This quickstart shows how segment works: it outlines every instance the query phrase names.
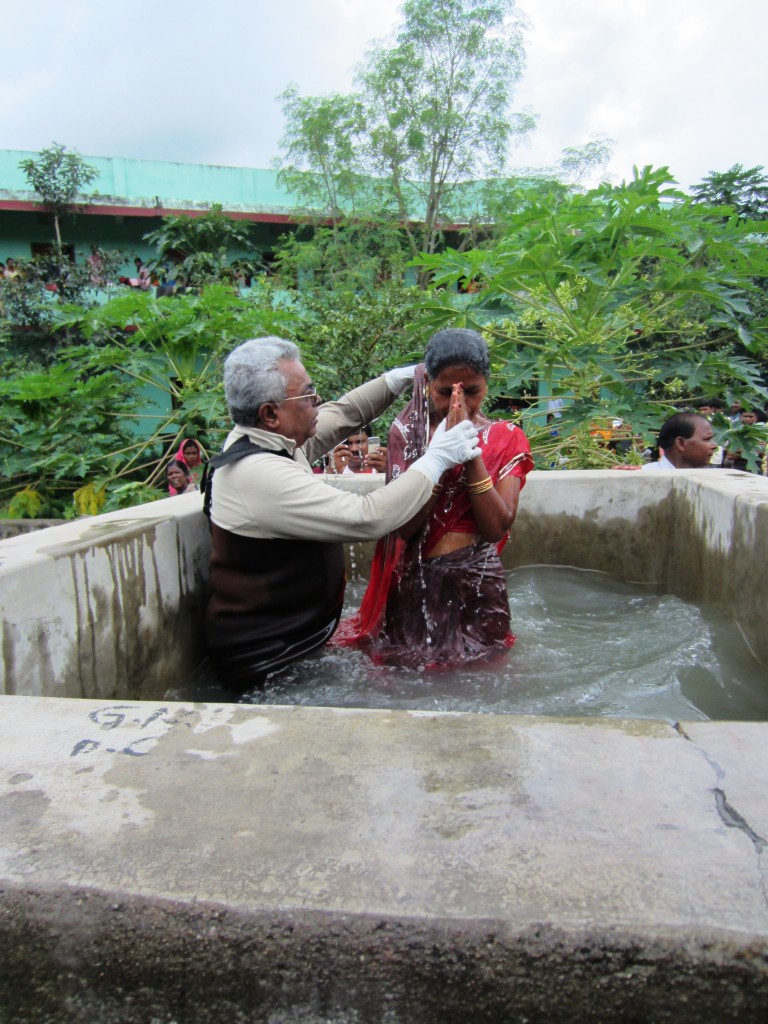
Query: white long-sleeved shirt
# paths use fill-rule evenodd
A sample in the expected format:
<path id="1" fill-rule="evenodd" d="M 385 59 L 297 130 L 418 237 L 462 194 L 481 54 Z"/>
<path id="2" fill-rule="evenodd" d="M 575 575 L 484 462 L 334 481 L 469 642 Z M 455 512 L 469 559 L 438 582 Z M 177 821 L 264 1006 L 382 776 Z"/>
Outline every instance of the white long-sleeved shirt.
<path id="1" fill-rule="evenodd" d="M 642 471 L 677 471 L 677 467 L 670 462 L 662 452 L 662 454 L 658 461 L 647 463 L 640 467 Z"/>
<path id="2" fill-rule="evenodd" d="M 430 498 L 433 482 L 422 472 L 410 472 L 369 494 L 361 495 L 336 489 L 312 472 L 310 463 L 330 451 L 350 434 L 382 413 L 395 400 L 382 376 L 320 407 L 316 434 L 298 449 L 294 441 L 279 434 L 256 428 L 236 426 L 227 438 L 225 449 L 242 436 L 246 436 L 257 445 L 276 451 L 242 459 L 216 470 L 213 480 L 211 518 L 216 525 L 238 535 L 263 539 L 306 539 L 335 542 L 348 542 L 378 538 L 407 522 Z M 292 460 L 276 453 L 281 450 L 291 452 Z"/>

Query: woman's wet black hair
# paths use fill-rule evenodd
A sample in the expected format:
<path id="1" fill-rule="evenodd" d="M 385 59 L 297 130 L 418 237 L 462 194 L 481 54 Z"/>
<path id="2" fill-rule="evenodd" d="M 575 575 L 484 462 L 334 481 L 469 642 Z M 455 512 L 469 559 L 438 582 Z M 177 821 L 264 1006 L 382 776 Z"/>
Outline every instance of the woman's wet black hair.
<path id="1" fill-rule="evenodd" d="M 166 466 L 166 475 L 168 470 L 175 467 L 183 471 L 183 472 L 188 479 L 190 478 L 190 474 L 189 467 L 184 463 L 176 459 L 172 459 Z"/>
<path id="2" fill-rule="evenodd" d="M 465 328 L 450 328 L 436 332 L 429 340 L 426 350 L 424 360 L 428 377 L 433 380 L 446 368 L 458 365 L 465 365 L 488 379 L 490 367 L 487 345 L 479 333 Z"/>

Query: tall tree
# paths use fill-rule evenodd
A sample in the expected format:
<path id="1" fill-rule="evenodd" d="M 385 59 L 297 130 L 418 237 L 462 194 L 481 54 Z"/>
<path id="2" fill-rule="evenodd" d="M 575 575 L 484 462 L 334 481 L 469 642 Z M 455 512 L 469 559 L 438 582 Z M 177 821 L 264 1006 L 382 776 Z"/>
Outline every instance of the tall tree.
<path id="1" fill-rule="evenodd" d="M 531 129 L 532 118 L 509 111 L 513 90 L 523 71 L 524 53 L 520 19 L 516 17 L 514 0 L 406 0 L 403 6 L 403 21 L 392 44 L 370 51 L 359 75 L 368 119 L 368 156 L 373 173 L 382 176 L 400 219 L 406 226 L 414 256 L 418 251 L 435 252 L 443 225 L 460 215 L 462 186 L 469 182 L 503 172 L 513 138 Z"/>
<path id="2" fill-rule="evenodd" d="M 36 159 L 27 159 L 20 161 L 19 166 L 24 173 L 32 189 L 39 194 L 45 206 L 53 215 L 57 256 L 60 263 L 62 255 L 62 244 L 60 222 L 64 215 L 73 211 L 82 195 L 83 189 L 92 183 L 100 173 L 79 154 L 55 142 L 51 148 L 42 150 Z"/>
<path id="3" fill-rule="evenodd" d="M 357 76 L 358 93 L 301 99 L 293 86 L 282 95 L 287 128 L 281 145 L 286 155 L 281 165 L 282 181 L 318 213 L 336 226 L 340 212 L 363 216 L 374 209 L 379 217 L 383 211 L 401 225 L 409 255 L 436 251 L 444 228 L 474 212 L 480 194 L 479 179 L 503 171 L 512 141 L 533 128 L 532 117 L 510 112 L 512 93 L 522 73 L 524 58 L 521 24 L 513 0 L 405 0 L 402 22 L 392 39 L 369 50 Z"/>
<path id="4" fill-rule="evenodd" d="M 364 181 L 360 173 L 359 153 L 365 134 L 366 121 L 361 98 L 357 95 L 344 96 L 336 93 L 320 97 L 301 97 L 292 84 L 280 96 L 286 124 L 281 144 L 286 156 L 280 163 L 279 181 L 301 202 L 315 213 L 330 220 L 335 228 L 340 218 L 354 212 Z"/>

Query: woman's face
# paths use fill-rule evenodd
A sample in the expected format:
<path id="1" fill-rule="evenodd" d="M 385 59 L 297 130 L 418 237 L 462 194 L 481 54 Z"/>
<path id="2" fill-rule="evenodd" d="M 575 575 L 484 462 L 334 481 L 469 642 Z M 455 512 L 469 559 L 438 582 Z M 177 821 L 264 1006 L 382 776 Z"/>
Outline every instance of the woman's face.
<path id="1" fill-rule="evenodd" d="M 190 468 L 193 468 L 200 465 L 201 460 L 199 450 L 196 444 L 192 443 L 188 443 L 183 449 L 184 458 Z"/>
<path id="2" fill-rule="evenodd" d="M 487 382 L 485 377 L 480 373 L 463 364 L 459 364 L 444 368 L 434 379 L 429 381 L 429 389 L 431 405 L 441 420 L 448 415 L 454 385 L 460 382 L 463 386 L 463 391 L 468 415 L 470 419 L 474 419 L 479 412 L 487 391 Z"/>
<path id="3" fill-rule="evenodd" d="M 169 466 L 167 470 L 167 480 L 170 486 L 174 487 L 177 490 L 184 490 L 187 486 L 189 482 L 184 472 L 178 466 Z"/>

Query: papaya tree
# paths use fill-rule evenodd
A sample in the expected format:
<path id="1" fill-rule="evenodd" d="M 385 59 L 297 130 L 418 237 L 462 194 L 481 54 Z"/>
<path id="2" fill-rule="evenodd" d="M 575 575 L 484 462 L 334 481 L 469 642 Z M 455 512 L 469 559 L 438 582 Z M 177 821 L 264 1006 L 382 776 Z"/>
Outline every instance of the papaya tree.
<path id="1" fill-rule="evenodd" d="M 0 506 L 33 508 L 35 495 L 41 515 L 69 515 L 162 495 L 164 467 L 184 436 L 196 436 L 206 451 L 217 450 L 230 427 L 222 386 L 222 361 L 234 345 L 253 336 L 287 332 L 295 318 L 291 312 L 273 308 L 268 295 L 260 300 L 245 300 L 224 285 L 166 300 L 133 290 L 93 309 L 71 306 L 56 311 L 56 325 L 79 336 L 82 342 L 61 348 L 53 365 L 16 367 L 12 358 L 2 361 L 0 384 L 0 441 L 5 457 Z"/>
<path id="2" fill-rule="evenodd" d="M 201 214 L 181 214 L 164 217 L 160 228 L 145 235 L 143 239 L 157 248 L 157 264 L 164 265 L 172 264 L 174 278 L 181 287 L 201 288 L 210 283 L 234 279 L 239 270 L 250 276 L 258 269 L 260 255 L 253 244 L 251 224 L 225 215 L 220 204 L 213 204 L 210 210 Z M 236 259 L 231 256 L 233 250 L 243 255 Z"/>
<path id="3" fill-rule="evenodd" d="M 482 327 L 493 345 L 494 389 L 499 396 L 516 394 L 524 384 L 564 406 L 556 437 L 539 410 L 531 425 L 539 433 L 544 460 L 563 443 L 558 438 L 599 437 L 599 427 L 619 419 L 647 439 L 671 410 L 710 394 L 765 400 L 768 394 L 759 361 L 768 346 L 767 322 L 752 309 L 759 294 L 754 278 L 768 275 L 765 222 L 751 222 L 699 205 L 674 187 L 667 168 L 647 167 L 619 186 L 604 185 L 583 195 L 571 193 L 552 205 L 534 201 L 508 219 L 504 236 L 486 248 L 462 253 L 423 254 L 417 261 L 441 286 L 480 281 L 481 289 L 460 313 L 446 303 L 431 306 L 432 325 L 460 321 Z M 595 442 L 567 455 L 570 466 L 611 461 L 611 453 Z"/>

